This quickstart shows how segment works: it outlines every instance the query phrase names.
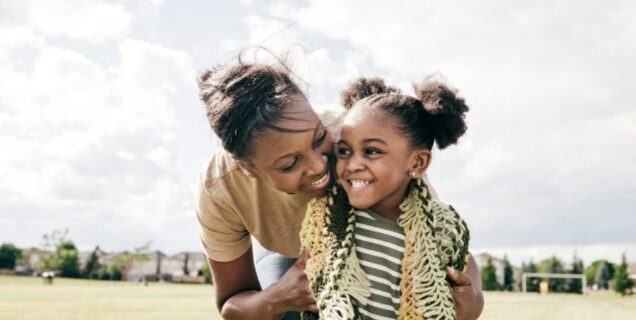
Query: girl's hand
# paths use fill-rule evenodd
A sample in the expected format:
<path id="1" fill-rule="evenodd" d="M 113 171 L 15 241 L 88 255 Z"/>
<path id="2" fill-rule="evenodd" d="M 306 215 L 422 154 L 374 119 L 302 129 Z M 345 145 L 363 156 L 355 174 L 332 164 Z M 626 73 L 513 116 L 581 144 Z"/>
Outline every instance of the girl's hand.
<path id="1" fill-rule="evenodd" d="M 276 286 L 275 290 L 278 294 L 278 300 L 276 304 L 280 306 L 281 313 L 289 311 L 308 311 L 318 313 L 318 309 L 315 301 L 309 290 L 309 282 L 304 271 L 305 266 L 308 256 L 308 252 L 304 251 L 294 265 L 283 275 L 279 281 L 271 286 Z"/>
<path id="2" fill-rule="evenodd" d="M 447 266 L 447 272 L 448 276 L 454 284 L 452 295 L 455 301 L 456 320 L 477 320 L 483 309 L 484 299 L 481 290 L 481 280 L 479 274 L 477 265 L 473 257 L 470 256 L 467 269 L 466 274 Z"/>

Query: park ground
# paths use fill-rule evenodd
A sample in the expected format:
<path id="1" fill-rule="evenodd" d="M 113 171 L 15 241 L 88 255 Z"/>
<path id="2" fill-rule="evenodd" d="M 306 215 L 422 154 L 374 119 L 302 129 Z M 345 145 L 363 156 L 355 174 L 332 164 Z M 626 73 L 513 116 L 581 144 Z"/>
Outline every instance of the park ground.
<path id="1" fill-rule="evenodd" d="M 70 320 L 115 319 L 120 320 L 203 319 L 214 320 L 221 319 L 214 305 L 213 298 L 213 287 L 209 285 L 150 283 L 146 286 L 136 283 L 66 279 L 55 279 L 52 285 L 46 284 L 42 278 L 10 276 L 0 276 L 0 319 L 7 320 L 45 319 L 50 320 Z M 541 319 L 636 319 L 636 296 L 624 298 L 612 292 L 594 293 L 587 295 L 561 294 L 550 294 L 542 297 L 535 293 L 498 293 L 486 292 L 485 296 L 486 302 L 485 309 L 480 319 L 516 319 L 520 320 Z"/>

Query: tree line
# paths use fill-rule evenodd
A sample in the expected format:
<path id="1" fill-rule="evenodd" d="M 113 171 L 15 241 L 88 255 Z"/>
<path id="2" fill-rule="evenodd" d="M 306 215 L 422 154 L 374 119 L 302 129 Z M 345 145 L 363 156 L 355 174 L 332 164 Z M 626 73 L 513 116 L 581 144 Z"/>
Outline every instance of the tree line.
<path id="1" fill-rule="evenodd" d="M 622 295 L 632 294 L 634 290 L 634 281 L 629 278 L 628 266 L 625 254 L 623 253 L 621 263 L 615 264 L 603 259 L 592 262 L 589 266 L 585 267 L 583 261 L 575 255 L 572 263 L 568 268 L 559 257 L 553 256 L 536 263 L 532 261 L 522 263 L 521 273 L 546 273 L 569 274 L 585 275 L 588 286 L 594 286 L 599 289 L 613 289 Z M 481 267 L 482 289 L 492 291 L 492 290 L 509 291 L 519 290 L 520 283 L 516 283 L 512 266 L 505 255 L 503 261 L 503 284 L 497 278 L 496 269 L 490 257 L 485 265 Z M 549 292 L 560 292 L 583 293 L 581 279 L 548 279 L 526 278 L 527 291 L 539 291 L 539 285 L 541 281 L 548 281 Z"/>
<path id="2" fill-rule="evenodd" d="M 62 231 L 56 230 L 50 233 L 43 235 L 41 244 L 37 249 L 37 266 L 33 266 L 37 275 L 42 271 L 54 271 L 57 276 L 72 278 L 81 278 L 97 280 L 126 280 L 126 276 L 136 261 L 145 261 L 150 259 L 150 243 L 137 247 L 130 251 L 115 254 L 107 263 L 100 262 L 102 253 L 99 246 L 95 247 L 84 263 L 80 264 L 79 252 L 73 241 L 68 238 L 68 230 Z M 25 249 L 21 249 L 10 243 L 3 243 L 0 247 L 0 269 L 15 271 L 19 266 L 23 269 L 30 264 L 29 260 L 32 253 Z M 211 282 L 212 276 L 207 263 L 196 272 L 206 278 L 206 282 Z M 188 263 L 190 257 L 186 254 L 182 269 L 185 274 L 189 274 Z"/>
<path id="3" fill-rule="evenodd" d="M 115 255 L 108 264 L 100 264 L 100 249 L 97 245 L 91 253 L 83 267 L 80 267 L 79 252 L 73 241 L 67 238 L 69 230 L 61 231 L 56 230 L 48 234 L 43 235 L 41 244 L 37 251 L 38 264 L 35 268 L 41 270 L 47 270 L 56 271 L 57 276 L 72 278 L 80 278 L 106 280 L 122 280 L 134 261 L 149 260 L 149 253 L 150 243 L 133 249 L 133 251 Z M 0 269 L 15 270 L 17 266 L 24 266 L 29 265 L 30 253 L 17 247 L 10 243 L 3 243 L 0 247 Z"/>

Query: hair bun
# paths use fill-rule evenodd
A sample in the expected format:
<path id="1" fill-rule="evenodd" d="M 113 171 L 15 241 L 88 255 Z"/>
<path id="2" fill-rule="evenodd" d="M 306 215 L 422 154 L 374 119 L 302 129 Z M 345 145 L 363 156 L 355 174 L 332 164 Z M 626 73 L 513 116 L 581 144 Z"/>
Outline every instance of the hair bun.
<path id="1" fill-rule="evenodd" d="M 387 85 L 383 79 L 376 77 L 361 77 L 350 83 L 348 87 L 341 92 L 341 99 L 343 107 L 348 110 L 358 101 L 366 97 L 377 94 L 396 93 L 400 93 L 399 89 Z"/>
<path id="2" fill-rule="evenodd" d="M 425 110 L 431 117 L 431 122 L 435 135 L 435 140 L 441 150 L 451 144 L 455 144 L 467 129 L 464 117 L 469 108 L 466 104 L 464 98 L 459 96 L 456 89 L 439 80 L 431 80 L 428 78 L 424 82 L 414 85 L 415 93 L 417 97 L 422 103 Z"/>

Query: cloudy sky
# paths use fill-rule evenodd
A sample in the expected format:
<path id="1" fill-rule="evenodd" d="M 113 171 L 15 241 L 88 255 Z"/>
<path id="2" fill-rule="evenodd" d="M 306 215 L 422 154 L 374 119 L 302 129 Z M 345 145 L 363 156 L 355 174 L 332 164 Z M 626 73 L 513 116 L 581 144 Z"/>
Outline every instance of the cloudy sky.
<path id="1" fill-rule="evenodd" d="M 39 245 L 43 233 L 69 228 L 69 237 L 85 250 L 99 244 L 106 251 L 129 249 L 152 240 L 152 247 L 168 253 L 200 249 L 193 208 L 193 191 L 199 168 L 219 146 L 205 120 L 202 103 L 197 99 L 196 71 L 231 60 L 243 46 L 262 45 L 278 52 L 294 47 L 294 67 L 308 84 L 305 89 L 316 110 L 338 110 L 338 90 L 359 74 L 380 76 L 406 90 L 429 74 L 440 72 L 459 90 L 472 107 L 468 117 L 469 131 L 459 145 L 436 153 L 429 175 L 443 200 L 454 205 L 470 224 L 474 252 L 487 250 L 499 255 L 508 254 L 514 262 L 557 254 L 568 260 L 575 252 L 588 261 L 605 256 L 616 261 L 624 250 L 631 260 L 636 260 L 636 101 L 633 94 L 636 81 L 636 3 L 632 1 L 478 1 L 298 1 L 114 1 L 83 0 L 41 1 L 0 0 L 0 241 L 23 246 Z"/>

